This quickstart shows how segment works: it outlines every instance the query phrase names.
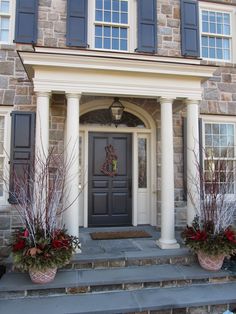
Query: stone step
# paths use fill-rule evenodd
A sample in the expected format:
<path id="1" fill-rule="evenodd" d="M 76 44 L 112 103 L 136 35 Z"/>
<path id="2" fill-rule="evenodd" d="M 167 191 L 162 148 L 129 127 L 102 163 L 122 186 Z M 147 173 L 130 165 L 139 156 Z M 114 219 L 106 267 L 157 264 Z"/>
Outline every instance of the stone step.
<path id="1" fill-rule="evenodd" d="M 196 264 L 190 265 L 176 265 L 167 264 L 163 265 L 137 266 L 123 267 L 108 269 L 68 270 L 59 270 L 54 281 L 44 285 L 33 284 L 30 279 L 28 274 L 24 273 L 18 273 L 14 272 L 5 274 L 0 281 L 0 298 L 16 298 L 33 296 L 50 295 L 76 294 L 124 290 L 136 290 L 157 287 L 165 288 L 187 286 L 203 284 L 209 285 L 210 284 L 224 283 L 236 281 L 236 274 L 226 271 L 212 272 L 204 270 Z"/>
<path id="2" fill-rule="evenodd" d="M 133 313 L 152 314 L 178 314 L 182 313 L 203 314 L 222 314 L 228 308 L 233 309 L 236 304 L 236 282 L 232 283 L 214 284 L 178 287 L 170 288 L 166 289 L 160 288 L 113 292 L 93 293 L 81 295 L 74 295 L 47 297 L 46 296 L 16 299 L 0 300 L 0 313 L 19 314 L 46 314 L 50 313 L 65 314 L 92 314 L 112 314 Z"/>
<path id="3" fill-rule="evenodd" d="M 64 268 L 69 269 L 108 268 L 120 267 L 139 266 L 150 265 L 173 264 L 190 264 L 196 261 L 196 257 L 186 248 L 182 248 L 178 249 L 164 250 L 157 249 L 153 249 L 142 251 L 131 251 L 117 252 L 98 254 L 87 253 L 75 254 L 68 265 Z"/>

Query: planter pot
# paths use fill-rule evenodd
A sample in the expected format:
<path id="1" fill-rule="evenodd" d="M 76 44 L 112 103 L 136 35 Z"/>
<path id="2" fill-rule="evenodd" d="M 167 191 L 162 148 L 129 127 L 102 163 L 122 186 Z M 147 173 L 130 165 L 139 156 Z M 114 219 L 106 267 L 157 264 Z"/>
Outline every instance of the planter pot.
<path id="1" fill-rule="evenodd" d="M 224 254 L 216 256 L 212 255 L 208 255 L 203 252 L 199 251 L 197 254 L 199 263 L 203 269 L 214 271 L 219 271 L 221 268 L 222 267 L 225 256 L 226 255 L 222 255 Z"/>
<path id="2" fill-rule="evenodd" d="M 39 284 L 43 284 L 48 283 L 54 280 L 57 270 L 57 268 L 53 268 L 51 269 L 47 269 L 42 271 L 33 269 L 29 270 L 29 274 L 32 281 L 33 282 Z"/>

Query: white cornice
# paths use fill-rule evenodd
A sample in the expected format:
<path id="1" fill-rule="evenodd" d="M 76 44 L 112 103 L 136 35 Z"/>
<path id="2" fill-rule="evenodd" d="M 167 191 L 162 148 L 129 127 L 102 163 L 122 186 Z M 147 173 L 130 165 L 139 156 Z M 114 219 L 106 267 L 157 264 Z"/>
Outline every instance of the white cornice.
<path id="1" fill-rule="evenodd" d="M 33 81 L 35 91 L 46 91 L 70 93 L 77 93 L 95 95 L 109 95 L 141 97 L 188 98 L 197 100 L 201 99 L 201 82 L 212 76 L 216 67 L 211 66 L 201 65 L 199 60 L 163 57 L 134 54 L 107 53 L 95 51 L 40 48 L 37 47 L 35 52 L 22 51 L 18 52 L 21 58 L 23 64 L 29 76 Z"/>
<path id="2" fill-rule="evenodd" d="M 153 56 L 112 53 L 105 54 L 92 51 L 78 51 L 63 49 L 36 48 L 36 52 L 18 52 L 29 75 L 32 79 L 35 66 L 54 67 L 89 69 L 92 70 L 102 70 L 128 72 L 145 73 L 171 75 L 192 76 L 201 78 L 202 79 L 210 77 L 215 68 L 211 66 L 200 65 L 200 60 L 190 59 L 161 57 Z"/>

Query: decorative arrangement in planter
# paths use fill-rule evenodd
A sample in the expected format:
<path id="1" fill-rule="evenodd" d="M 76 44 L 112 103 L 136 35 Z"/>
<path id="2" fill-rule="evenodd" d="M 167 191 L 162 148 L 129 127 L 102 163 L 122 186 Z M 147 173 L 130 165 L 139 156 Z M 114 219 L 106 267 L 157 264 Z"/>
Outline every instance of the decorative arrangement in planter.
<path id="1" fill-rule="evenodd" d="M 231 254 L 236 251 L 236 232 L 230 225 L 226 229 L 222 229 L 217 232 L 215 230 L 215 224 L 211 221 L 204 221 L 197 215 L 191 226 L 187 226 L 185 230 L 183 231 L 182 236 L 186 245 L 192 249 L 193 251 L 197 253 L 198 259 L 200 264 L 204 269 L 217 271 L 221 268 L 225 257 Z"/>
<path id="2" fill-rule="evenodd" d="M 63 205 L 68 194 L 66 190 L 66 176 L 67 170 L 71 165 L 72 160 L 65 165 L 63 153 L 55 155 L 52 149 L 47 158 L 36 156 L 34 166 L 29 173 L 25 171 L 23 176 L 14 175 L 13 181 L 14 183 L 14 192 L 11 191 L 11 198 L 15 200 L 15 206 L 18 212 L 22 222 L 22 227 L 14 232 L 11 245 L 14 265 L 20 270 L 28 271 L 33 282 L 38 283 L 46 283 L 52 281 L 54 278 L 58 267 L 61 267 L 67 264 L 75 251 L 80 246 L 78 237 L 69 234 L 63 225 L 62 218 L 63 214 L 72 204 Z"/>
<path id="3" fill-rule="evenodd" d="M 186 245 L 197 254 L 200 265 L 205 269 L 216 271 L 221 268 L 225 257 L 227 257 L 236 252 L 236 230 L 232 227 L 236 203 L 228 197 L 229 192 L 234 188 L 234 176 L 235 170 L 232 163 L 228 162 L 227 158 L 215 159 L 212 152 L 209 157 L 204 150 L 205 157 L 205 168 L 204 173 L 200 164 L 196 162 L 199 178 L 191 178 L 192 182 L 199 192 L 199 202 L 196 204 L 190 190 L 188 194 L 195 207 L 197 214 L 191 225 L 187 227 L 182 233 L 182 237 Z M 228 157 L 227 152 L 225 157 Z"/>
<path id="4" fill-rule="evenodd" d="M 42 229 L 38 229 L 31 233 L 27 229 L 21 228 L 14 233 L 12 245 L 13 260 L 16 267 L 21 270 L 28 271 L 31 279 L 35 283 L 47 283 L 52 281 L 56 274 L 57 268 L 61 267 L 67 264 L 71 258 L 73 253 L 78 246 L 79 248 L 79 242 L 77 237 L 69 235 L 65 229 L 56 229 L 51 232 Z"/>

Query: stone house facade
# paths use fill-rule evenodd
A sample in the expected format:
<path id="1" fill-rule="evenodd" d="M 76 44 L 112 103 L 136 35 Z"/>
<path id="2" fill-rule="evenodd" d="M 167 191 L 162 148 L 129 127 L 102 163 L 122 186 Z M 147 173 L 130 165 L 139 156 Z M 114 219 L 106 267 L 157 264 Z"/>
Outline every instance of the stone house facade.
<path id="1" fill-rule="evenodd" d="M 195 172 L 193 151 L 199 139 L 199 116 L 202 120 L 200 136 L 205 146 L 207 140 L 211 141 L 210 147 L 216 145 L 218 151 L 229 145 L 234 146 L 236 131 L 236 77 L 235 58 L 236 38 L 235 34 L 236 14 L 236 1 L 154 0 L 77 1 L 53 0 L 25 1 L 21 0 L 2 1 L 0 3 L 0 42 L 0 118 L 2 151 L 0 167 L 4 173 L 9 173 L 8 162 L 13 150 L 10 140 L 13 136 L 11 112 L 36 112 L 36 128 L 35 145 L 46 150 L 55 146 L 60 153 L 66 148 L 68 154 L 72 153 L 74 147 L 78 162 L 71 171 L 77 173 L 83 168 L 85 187 L 80 198 L 72 207 L 64 219 L 71 233 L 78 234 L 79 226 L 128 225 L 150 224 L 161 228 L 161 238 L 158 244 L 163 248 L 179 247 L 174 234 L 175 227 L 182 227 L 193 218 L 193 207 L 184 192 L 184 141 L 183 120 L 187 117 L 187 169 L 192 176 Z M 0 193 L 0 247 L 4 250 L 12 230 L 21 224 L 15 208 L 10 205 L 2 183 Z M 118 156 L 118 173 L 114 180 L 100 174 L 100 168 L 105 157 L 105 146 L 112 143 Z M 116 96 L 124 107 L 124 119 L 117 126 L 106 117 Z M 72 184 L 72 195 L 78 192 L 80 182 L 78 175 Z M 235 161 L 235 151 L 231 159 Z M 39 133 L 43 134 L 41 143 Z M 212 131 L 207 133 L 207 127 Z"/>

